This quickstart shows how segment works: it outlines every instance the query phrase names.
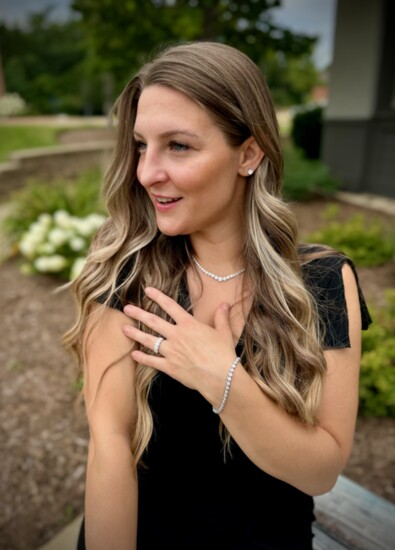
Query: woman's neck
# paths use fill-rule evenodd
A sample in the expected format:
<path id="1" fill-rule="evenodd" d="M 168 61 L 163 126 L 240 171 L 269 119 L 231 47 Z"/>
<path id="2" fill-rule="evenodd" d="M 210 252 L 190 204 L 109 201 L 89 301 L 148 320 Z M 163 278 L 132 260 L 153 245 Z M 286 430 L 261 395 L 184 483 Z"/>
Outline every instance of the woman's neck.
<path id="1" fill-rule="evenodd" d="M 243 246 L 243 242 L 240 234 L 236 235 L 230 235 L 226 237 L 213 239 L 203 235 L 194 235 L 190 237 L 191 244 L 195 257 L 204 268 L 217 272 L 227 272 L 236 271 L 245 267 L 242 254 Z"/>

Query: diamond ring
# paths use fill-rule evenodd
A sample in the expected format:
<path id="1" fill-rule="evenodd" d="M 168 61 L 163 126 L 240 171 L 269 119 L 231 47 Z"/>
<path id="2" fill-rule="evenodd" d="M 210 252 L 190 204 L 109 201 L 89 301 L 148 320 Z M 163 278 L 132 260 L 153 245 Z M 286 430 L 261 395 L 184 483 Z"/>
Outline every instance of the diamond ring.
<path id="1" fill-rule="evenodd" d="M 164 339 L 163 337 L 158 337 L 156 341 L 154 346 L 153 351 L 155 354 L 159 354 L 159 350 L 160 346 Z"/>

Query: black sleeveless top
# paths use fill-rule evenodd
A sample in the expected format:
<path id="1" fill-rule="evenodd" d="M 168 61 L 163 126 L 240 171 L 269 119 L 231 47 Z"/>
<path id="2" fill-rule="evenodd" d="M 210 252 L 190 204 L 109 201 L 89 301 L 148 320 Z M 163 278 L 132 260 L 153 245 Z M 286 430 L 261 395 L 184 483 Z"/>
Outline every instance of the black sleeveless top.
<path id="1" fill-rule="evenodd" d="M 219 417 L 212 412 L 212 407 L 197 391 L 189 389 L 163 373 L 159 373 L 153 384 L 149 400 L 154 419 L 154 433 L 144 456 L 145 467 L 140 467 L 138 473 L 139 492 L 138 511 L 138 550 L 153 550 L 161 548 L 176 550 L 204 550 L 215 547 L 230 550 L 301 550 L 312 548 L 313 499 L 294 487 L 267 474 L 252 463 L 233 440 L 230 453 L 224 461 L 223 447 L 219 433 Z M 348 323 L 341 269 L 346 260 L 342 255 L 314 260 L 302 268 L 305 284 L 315 298 L 319 310 L 325 348 L 349 348 Z M 362 293 L 358 285 L 363 329 L 367 329 L 371 321 Z M 189 302 L 188 291 L 185 284 L 178 301 L 185 307 Z M 122 310 L 122 305 L 116 297 L 111 305 Z M 242 354 L 242 340 L 235 349 L 238 356 Z M 79 548 L 83 548 L 82 535 Z M 349 262 L 356 276 L 354 266 Z"/>

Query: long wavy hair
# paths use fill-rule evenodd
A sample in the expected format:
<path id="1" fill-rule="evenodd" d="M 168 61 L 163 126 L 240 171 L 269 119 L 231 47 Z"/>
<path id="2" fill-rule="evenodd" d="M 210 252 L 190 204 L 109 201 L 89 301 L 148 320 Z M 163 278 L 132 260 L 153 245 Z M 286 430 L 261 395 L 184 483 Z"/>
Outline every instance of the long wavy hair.
<path id="1" fill-rule="evenodd" d="M 244 350 L 242 360 L 245 368 L 264 393 L 291 415 L 308 424 L 315 424 L 326 368 L 320 339 L 317 308 L 301 277 L 301 265 L 312 257 L 298 252 L 296 220 L 281 196 L 283 161 L 276 115 L 265 79 L 255 64 L 244 53 L 223 44 L 207 42 L 195 42 L 169 47 L 143 66 L 127 85 L 115 104 L 114 112 L 117 122 L 117 136 L 112 161 L 106 174 L 103 190 L 109 217 L 96 236 L 84 269 L 72 285 L 77 305 L 77 316 L 74 326 L 64 335 L 64 344 L 75 354 L 80 365 L 84 364 L 87 321 L 92 303 L 100 301 L 109 306 L 115 298 L 122 304 L 132 302 L 159 315 L 164 315 L 154 303 L 146 298 L 143 289 L 152 285 L 177 300 L 188 268 L 195 269 L 191 256 L 191 244 L 187 236 L 169 237 L 158 232 L 153 205 L 135 175 L 139 156 L 132 136 L 139 99 L 144 88 L 151 85 L 162 85 L 180 91 L 202 106 L 222 131 L 231 146 L 239 146 L 252 135 L 264 153 L 263 161 L 247 183 L 243 255 L 254 298 L 244 329 Z M 136 368 L 135 381 L 137 410 L 132 445 L 136 463 L 141 460 L 153 432 L 153 419 L 149 404 L 150 389 L 157 372 L 139 363 Z M 231 442 L 229 434 L 222 425 L 224 444 Z"/>

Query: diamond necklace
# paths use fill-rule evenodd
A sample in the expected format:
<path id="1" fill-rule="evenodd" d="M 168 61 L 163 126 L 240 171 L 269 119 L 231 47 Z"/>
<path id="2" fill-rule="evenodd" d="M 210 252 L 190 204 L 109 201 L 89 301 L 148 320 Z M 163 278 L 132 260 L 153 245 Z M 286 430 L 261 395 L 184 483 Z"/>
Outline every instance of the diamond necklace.
<path id="1" fill-rule="evenodd" d="M 245 268 L 242 269 L 234 273 L 224 276 L 220 276 L 213 273 L 207 270 L 201 266 L 201 265 L 193 255 L 192 259 L 200 271 L 204 273 L 206 275 L 212 278 L 218 282 L 225 282 L 236 277 L 241 274 L 245 271 Z"/>

